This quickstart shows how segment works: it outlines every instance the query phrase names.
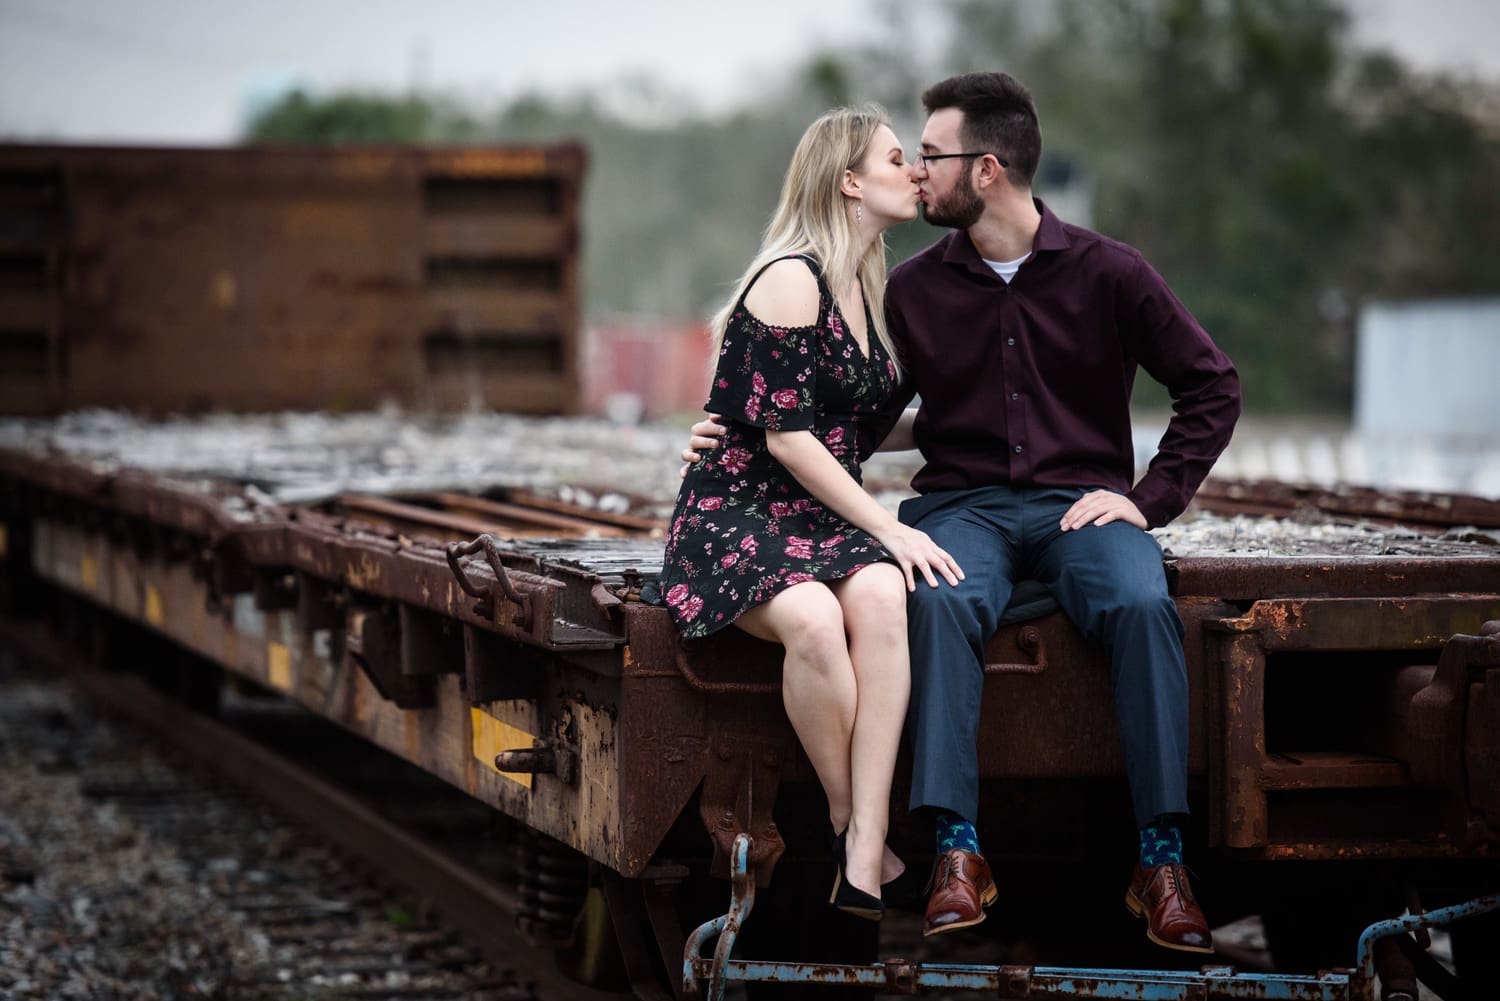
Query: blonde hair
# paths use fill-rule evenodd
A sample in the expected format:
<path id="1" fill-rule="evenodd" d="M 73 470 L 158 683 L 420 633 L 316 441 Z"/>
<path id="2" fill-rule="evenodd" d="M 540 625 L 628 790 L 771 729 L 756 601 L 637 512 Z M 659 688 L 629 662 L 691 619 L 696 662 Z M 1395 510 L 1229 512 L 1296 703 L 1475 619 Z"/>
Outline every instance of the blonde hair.
<path id="1" fill-rule="evenodd" d="M 869 309 L 874 333 L 900 372 L 900 363 L 885 321 L 886 246 L 882 236 L 860 254 L 855 226 L 850 220 L 840 187 L 845 170 L 860 171 L 878 129 L 889 124 L 887 113 L 879 104 L 868 103 L 855 108 L 843 107 L 828 111 L 810 125 L 799 140 L 786 173 L 778 203 L 764 234 L 759 250 L 737 282 L 734 293 L 709 322 L 715 357 L 721 347 L 728 321 L 754 278 L 772 261 L 801 253 L 817 261 L 830 288 L 845 288 L 857 277 Z"/>

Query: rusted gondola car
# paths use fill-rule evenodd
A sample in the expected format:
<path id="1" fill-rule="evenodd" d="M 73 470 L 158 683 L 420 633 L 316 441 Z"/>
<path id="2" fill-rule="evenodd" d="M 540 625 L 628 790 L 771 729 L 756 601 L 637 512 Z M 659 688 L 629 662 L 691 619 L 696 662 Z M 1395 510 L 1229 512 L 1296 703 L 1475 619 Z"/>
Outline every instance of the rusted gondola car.
<path id="1" fill-rule="evenodd" d="M 446 410 L 478 405 L 518 412 L 563 413 L 577 409 L 579 329 L 579 203 L 586 158 L 581 145 L 540 147 L 293 149 L 289 148 L 167 149 L 0 145 L 0 414 L 50 414 L 92 405 L 148 412 L 361 409 L 391 403 Z"/>
<path id="2" fill-rule="evenodd" d="M 3 595 L 14 613 L 40 592 L 74 637 L 128 625 L 158 633 L 199 658 L 292 699 L 428 770 L 598 867 L 620 942 L 639 981 L 664 976 L 681 995 L 683 941 L 694 922 L 724 911 L 724 884 L 705 877 L 735 873 L 735 907 L 743 912 L 761 884 L 761 929 L 817 943 L 808 930 L 839 931 L 813 897 L 823 888 L 816 782 L 782 713 L 776 649 L 735 635 L 685 649 L 663 609 L 644 602 L 662 553 L 643 522 L 617 515 L 603 537 L 528 538 L 513 525 L 508 501 L 432 495 L 281 504 L 240 483 L 100 466 L 85 457 L 14 446 L 0 451 Z M 1314 532 L 1283 557 L 1175 542 L 1163 566 L 1186 627 L 1191 703 L 1192 851 L 1212 918 L 1261 913 L 1284 964 L 1349 965 L 1357 932 L 1375 918 L 1463 901 L 1500 888 L 1500 555 L 1483 532 L 1449 530 L 1354 554 Z M 986 926 L 1005 938 L 1065 944 L 1061 953 L 1096 968 L 1152 961 L 1118 948 L 1124 919 L 1116 896 L 1131 860 L 1117 855 L 1131 828 L 1104 657 L 1037 593 L 1020 603 L 987 648 L 980 829 L 1002 874 L 1003 900 Z M 900 991 L 973 985 L 1007 996 L 1061 996 L 1060 973 L 1019 963 L 978 973 L 908 962 L 815 967 L 783 935 L 740 946 L 774 964 L 687 956 L 688 983 L 701 976 L 794 979 L 866 984 Z M 1130 982 L 1145 997 L 1368 997 L 1369 979 L 1313 977 L 1275 988 L 1220 969 Z M 1460 963 L 1494 972 L 1481 927 L 1458 946 Z M 734 913 L 692 938 L 690 952 L 715 932 L 733 946 Z M 894 834 L 919 870 L 925 831 Z M 538 938 L 573 914 L 530 915 Z M 1465 513 L 1500 514 L 1500 504 L 1474 501 Z M 1406 960 L 1386 949 L 1387 979 Z M 567 514 L 542 532 L 569 534 Z"/>

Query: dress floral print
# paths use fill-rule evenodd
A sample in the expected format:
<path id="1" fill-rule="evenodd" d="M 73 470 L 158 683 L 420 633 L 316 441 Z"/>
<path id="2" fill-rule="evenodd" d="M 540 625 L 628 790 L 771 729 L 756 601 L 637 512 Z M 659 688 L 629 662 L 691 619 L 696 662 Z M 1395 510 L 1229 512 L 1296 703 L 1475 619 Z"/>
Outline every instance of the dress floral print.
<path id="1" fill-rule="evenodd" d="M 874 562 L 893 559 L 873 537 L 826 509 L 767 451 L 765 431 L 810 430 L 857 481 L 860 475 L 855 429 L 886 401 L 895 388 L 895 366 L 872 333 L 867 358 L 849 332 L 820 271 L 811 259 L 803 258 L 818 277 L 820 308 L 817 323 L 796 328 L 763 324 L 740 302 L 728 321 L 706 410 L 721 414 L 726 430 L 719 447 L 689 468 L 678 497 L 668 535 L 660 590 L 685 638 L 710 635 L 791 585 L 812 580 L 837 581 Z"/>

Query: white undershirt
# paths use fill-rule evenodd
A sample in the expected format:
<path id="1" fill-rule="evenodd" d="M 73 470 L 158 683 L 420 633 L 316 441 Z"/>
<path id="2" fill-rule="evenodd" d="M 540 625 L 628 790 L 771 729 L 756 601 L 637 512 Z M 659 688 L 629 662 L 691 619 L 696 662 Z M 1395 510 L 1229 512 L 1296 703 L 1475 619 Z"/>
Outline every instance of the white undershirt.
<path id="1" fill-rule="evenodd" d="M 1008 284 L 1012 281 L 1019 268 L 1030 256 L 1029 252 L 1020 258 L 1007 262 L 1001 262 L 984 259 L 984 263 L 992 269 Z"/>

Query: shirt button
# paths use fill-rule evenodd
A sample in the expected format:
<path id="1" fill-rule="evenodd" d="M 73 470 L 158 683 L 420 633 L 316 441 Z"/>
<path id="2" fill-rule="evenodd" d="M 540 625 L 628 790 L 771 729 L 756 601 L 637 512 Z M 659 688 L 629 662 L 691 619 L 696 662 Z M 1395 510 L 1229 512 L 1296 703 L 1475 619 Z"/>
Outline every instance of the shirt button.
<path id="1" fill-rule="evenodd" d="M 1007 338 L 1007 344 L 1013 346 L 1015 343 L 1015 338 Z"/>
<path id="2" fill-rule="evenodd" d="M 1018 445 L 1014 447 L 1016 453 L 1023 453 L 1023 446 Z"/>

